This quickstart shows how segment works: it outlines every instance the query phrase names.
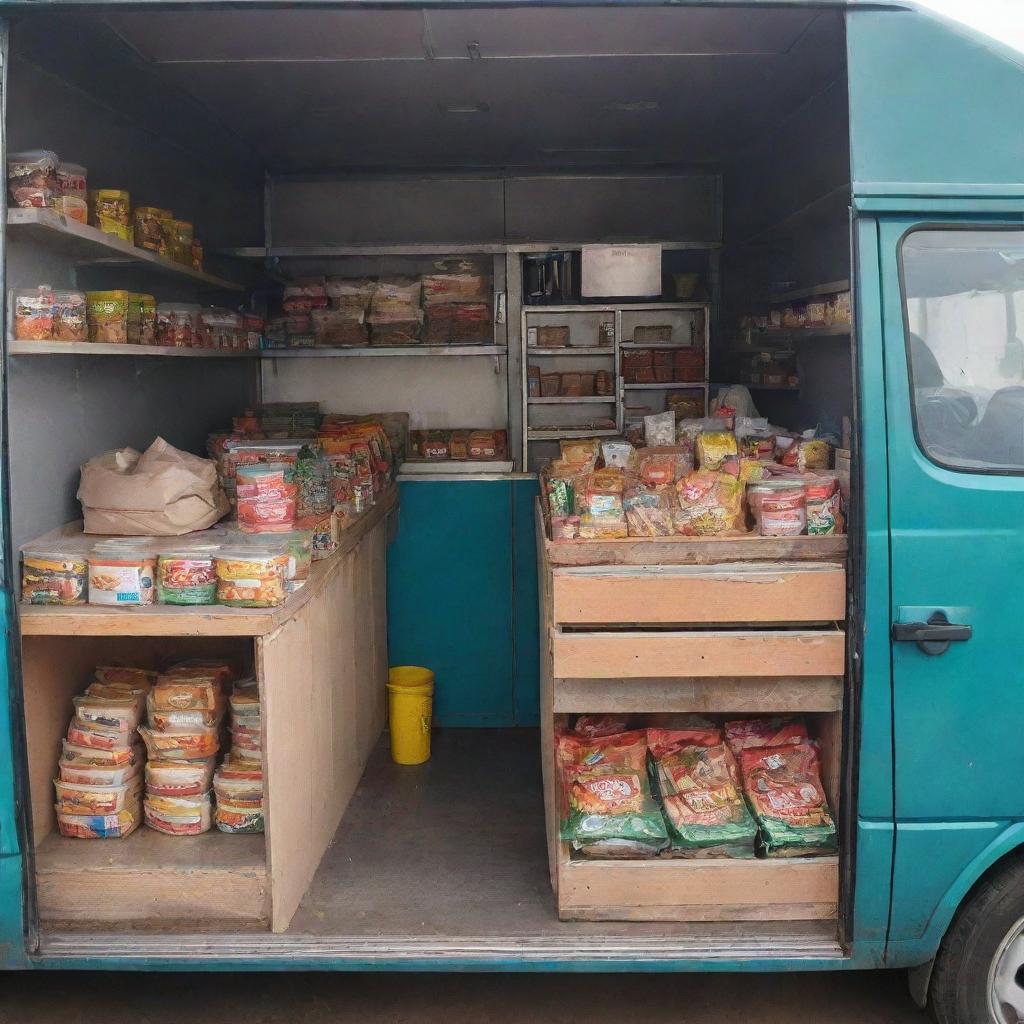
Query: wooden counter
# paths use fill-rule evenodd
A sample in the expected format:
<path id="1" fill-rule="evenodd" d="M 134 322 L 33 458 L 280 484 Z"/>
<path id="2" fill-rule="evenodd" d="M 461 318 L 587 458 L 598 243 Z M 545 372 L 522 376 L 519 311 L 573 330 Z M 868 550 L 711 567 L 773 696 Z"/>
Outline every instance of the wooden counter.
<path id="1" fill-rule="evenodd" d="M 91 921 L 97 930 L 126 926 L 174 927 L 174 923 L 236 926 L 245 921 L 283 932 L 310 882 L 384 727 L 387 671 L 386 550 L 389 519 L 398 504 L 394 486 L 372 509 L 344 532 L 337 552 L 314 564 L 308 583 L 277 609 L 184 608 L 21 607 L 22 667 L 39 910 L 43 922 Z M 67 840 L 56 835 L 53 785 L 62 739 L 73 710 L 71 698 L 85 689 L 97 664 L 124 664 L 156 668 L 188 657 L 221 657 L 258 679 L 262 704 L 266 837 L 211 834 L 192 839 L 160 835 L 144 828 L 123 840 Z"/>

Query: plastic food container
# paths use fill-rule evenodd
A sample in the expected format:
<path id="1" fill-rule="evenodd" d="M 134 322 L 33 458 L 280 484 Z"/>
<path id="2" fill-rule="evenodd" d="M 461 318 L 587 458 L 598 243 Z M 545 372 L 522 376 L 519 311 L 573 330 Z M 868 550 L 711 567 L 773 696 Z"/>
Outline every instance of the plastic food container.
<path id="1" fill-rule="evenodd" d="M 314 536 L 312 530 L 296 530 L 281 536 L 287 544 L 289 561 L 286 576 L 286 591 L 291 593 L 300 589 L 308 579 L 313 558 Z"/>
<path id="2" fill-rule="evenodd" d="M 242 771 L 224 766 L 214 774 L 213 786 L 218 802 L 223 801 L 237 803 L 242 802 L 257 803 L 263 800 L 264 782 L 262 772 Z"/>
<path id="3" fill-rule="evenodd" d="M 262 753 L 261 725 L 256 725 L 249 727 L 240 726 L 236 723 L 231 730 L 232 750 L 244 759 L 254 760 L 261 757 Z"/>
<path id="4" fill-rule="evenodd" d="M 75 163 L 60 161 L 57 166 L 55 174 L 58 194 L 62 197 L 71 197 L 76 198 L 84 203 L 87 199 L 87 168 Z"/>
<path id="5" fill-rule="evenodd" d="M 144 206 L 135 208 L 133 212 L 133 220 L 135 244 L 140 247 L 167 256 L 169 249 L 169 241 L 164 231 L 164 222 L 174 219 L 171 211 L 156 207 Z"/>
<path id="6" fill-rule="evenodd" d="M 42 285 L 37 288 L 14 290 L 11 299 L 14 310 L 14 340 L 27 341 L 88 341 L 86 294 L 81 292 L 53 290 L 49 285 Z"/>
<path id="7" fill-rule="evenodd" d="M 229 700 L 231 711 L 235 719 L 243 719 L 248 723 L 250 719 L 260 720 L 261 708 L 257 681 L 250 678 L 236 682 Z"/>
<path id="8" fill-rule="evenodd" d="M 155 559 L 153 555 L 141 549 L 138 545 L 111 543 L 97 545 L 89 555 L 89 603 L 97 605 L 152 605 L 154 598 Z"/>
<path id="9" fill-rule="evenodd" d="M 153 708 L 151 702 L 148 711 L 148 721 L 150 726 L 158 731 L 163 731 L 179 729 L 191 729 L 212 727 L 219 724 L 223 716 L 222 711 L 186 710 L 160 710 Z"/>
<path id="10" fill-rule="evenodd" d="M 89 190 L 90 223 L 101 231 L 115 236 L 129 243 L 133 243 L 134 235 L 131 218 L 130 195 L 127 191 L 112 189 Z"/>
<path id="11" fill-rule="evenodd" d="M 265 828 L 263 807 L 261 802 L 256 806 L 251 806 L 247 804 L 236 804 L 222 800 L 218 795 L 215 816 L 215 822 L 218 829 L 223 832 L 233 834 L 259 834 L 264 832 Z"/>
<path id="12" fill-rule="evenodd" d="M 192 223 L 171 218 L 172 229 L 168 254 L 174 262 L 190 266 L 192 258 L 192 246 L 194 229 Z"/>
<path id="13" fill-rule="evenodd" d="M 197 760 L 214 756 L 220 748 L 218 729 L 214 727 L 198 727 L 170 729 L 162 731 L 147 727 L 140 727 L 139 734 L 145 743 L 149 758 L 153 760 Z"/>
<path id="14" fill-rule="evenodd" d="M 130 696 L 119 699 L 114 699 L 84 695 L 73 697 L 76 716 L 84 722 L 92 722 L 101 727 L 122 732 L 134 732 L 139 726 L 141 717 L 138 702 Z"/>
<path id="15" fill-rule="evenodd" d="M 238 607 L 273 607 L 282 604 L 285 598 L 285 582 L 289 558 L 287 551 L 241 547 L 224 551 L 217 555 L 216 566 L 218 581 L 218 600 L 221 604 Z"/>
<path id="16" fill-rule="evenodd" d="M 805 532 L 807 523 L 805 497 L 802 480 L 781 480 L 766 482 L 760 486 L 757 517 L 761 536 L 799 536 Z"/>
<path id="17" fill-rule="evenodd" d="M 209 792 L 215 769 L 215 757 L 191 761 L 180 761 L 158 760 L 147 762 L 145 770 L 146 795 L 171 797 L 198 796 Z"/>
<path id="18" fill-rule="evenodd" d="M 123 290 L 106 291 L 86 293 L 88 326 L 88 340 L 95 343 L 116 344 L 124 344 L 129 342 L 129 325 L 131 293 Z"/>
<path id="19" fill-rule="evenodd" d="M 159 303 L 156 308 L 156 344 L 178 347 L 193 347 L 198 345 L 199 324 L 201 307 L 194 304 L 170 303 Z"/>
<path id="20" fill-rule="evenodd" d="M 7 167 L 9 195 L 13 206 L 42 208 L 52 206 L 58 189 L 56 171 L 59 159 L 53 151 L 38 150 L 8 155 Z"/>
<path id="21" fill-rule="evenodd" d="M 66 196 L 58 195 L 54 202 L 54 206 L 58 213 L 69 219 L 71 219 L 83 224 L 88 224 L 88 206 L 85 199 L 70 195 Z"/>
<path id="22" fill-rule="evenodd" d="M 92 786 L 105 786 L 109 787 L 122 785 L 142 774 L 141 762 L 124 765 L 91 765 L 62 757 L 58 764 L 61 782 Z"/>
<path id="23" fill-rule="evenodd" d="M 63 811 L 56 805 L 58 829 L 60 834 L 65 837 L 89 839 L 123 838 L 135 831 L 142 819 L 137 807 L 109 815 L 85 815 L 71 814 Z"/>
<path id="24" fill-rule="evenodd" d="M 22 581 L 21 600 L 27 603 L 39 605 L 81 605 L 86 603 L 88 579 L 88 568 L 85 556 L 54 549 L 25 549 L 22 553 Z"/>
<path id="25" fill-rule="evenodd" d="M 221 712 L 225 703 L 220 685 L 216 678 L 194 679 L 182 677 L 163 677 L 148 695 L 147 704 L 151 711 L 192 711 Z"/>
<path id="26" fill-rule="evenodd" d="M 146 824 L 157 831 L 172 835 L 196 835 L 204 833 L 210 829 L 212 821 L 212 808 L 211 793 L 207 793 L 192 797 L 168 797 L 147 795 L 144 802 L 144 814 Z"/>
<path id="27" fill-rule="evenodd" d="M 216 576 L 214 554 L 183 551 L 163 553 L 158 556 L 157 573 L 157 599 L 159 603 L 171 605 L 207 605 L 216 603 Z"/>
<path id="28" fill-rule="evenodd" d="M 117 749 L 106 750 L 90 746 L 86 746 L 63 740 L 62 745 L 62 763 L 78 765 L 84 767 L 122 767 L 141 764 L 144 759 L 144 751 L 141 745 L 137 743 Z"/>
<path id="29" fill-rule="evenodd" d="M 99 726 L 98 724 L 74 717 L 68 727 L 67 742 L 72 746 L 112 752 L 130 750 L 134 742 L 133 733 Z"/>
<path id="30" fill-rule="evenodd" d="M 111 665 L 113 666 L 99 666 L 95 669 L 94 676 L 95 681 L 102 684 L 125 687 L 145 691 L 157 683 L 158 673 L 150 669 Z"/>
<path id="31" fill-rule="evenodd" d="M 236 472 L 236 487 L 238 523 L 241 530 L 248 533 L 287 533 L 293 531 L 297 512 L 298 487 L 294 480 L 294 464 L 285 462 L 238 465 Z"/>
<path id="32" fill-rule="evenodd" d="M 101 785 L 89 785 L 65 782 L 60 779 L 54 780 L 58 809 L 66 813 L 74 814 L 99 815 L 114 814 L 133 807 L 137 807 L 142 788 L 142 779 L 137 776 L 120 785 L 109 786 Z"/>

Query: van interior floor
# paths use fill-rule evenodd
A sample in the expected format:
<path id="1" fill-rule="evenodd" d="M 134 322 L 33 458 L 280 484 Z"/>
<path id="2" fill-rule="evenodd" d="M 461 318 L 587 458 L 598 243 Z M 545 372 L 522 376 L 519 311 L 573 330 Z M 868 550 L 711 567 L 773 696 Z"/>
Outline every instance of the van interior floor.
<path id="1" fill-rule="evenodd" d="M 386 734 L 376 747 L 339 828 L 288 930 L 282 935 L 261 934 L 247 925 L 191 928 L 167 920 L 97 932 L 84 923 L 45 926 L 40 951 L 44 956 L 65 957 L 102 954 L 187 956 L 192 949 L 211 953 L 221 944 L 253 954 L 301 949 L 306 956 L 321 951 L 422 949 L 426 955 L 496 947 L 524 952 L 561 951 L 582 957 L 645 954 L 662 958 L 779 955 L 797 958 L 842 955 L 835 920 L 669 923 L 560 921 L 557 917 L 547 863 L 538 729 L 435 729 L 431 761 L 407 768 L 392 763 Z M 145 834 L 141 837 L 173 848 L 181 839 Z M 216 837 L 248 848 L 256 837 Z M 78 841 L 54 839 L 64 847 Z"/>
<path id="2" fill-rule="evenodd" d="M 331 846 L 325 854 L 313 882 L 292 921 L 288 934 L 365 936 L 547 938 L 627 937 L 644 940 L 716 935 L 722 937 L 769 931 L 835 940 L 836 922 L 789 922 L 749 924 L 600 922 L 559 921 L 555 909 L 547 861 L 538 729 L 435 729 L 431 761 L 421 766 L 403 767 L 391 762 L 386 735 L 377 746 Z"/>

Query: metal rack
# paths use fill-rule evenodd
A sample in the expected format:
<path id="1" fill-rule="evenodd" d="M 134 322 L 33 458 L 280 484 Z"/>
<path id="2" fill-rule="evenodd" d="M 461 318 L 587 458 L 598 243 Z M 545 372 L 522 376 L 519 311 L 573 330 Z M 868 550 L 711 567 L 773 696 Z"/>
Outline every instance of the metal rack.
<path id="1" fill-rule="evenodd" d="M 702 391 L 705 411 L 707 407 L 709 383 L 706 377 L 709 357 L 711 304 L 706 302 L 652 302 L 648 303 L 602 303 L 590 305 L 526 306 L 521 307 L 521 381 L 523 434 L 522 457 L 524 466 L 528 465 L 529 446 L 531 442 L 556 440 L 565 437 L 613 436 L 624 429 L 625 397 L 628 391 L 652 392 L 678 390 Z M 659 349 L 674 350 L 689 347 L 678 342 L 634 342 L 624 338 L 623 318 L 636 313 L 655 313 L 660 312 L 701 312 L 703 316 L 703 344 L 705 377 L 703 381 L 641 384 L 626 384 L 622 377 L 621 354 L 624 349 Z M 528 397 L 528 366 L 534 358 L 588 359 L 611 360 L 616 384 L 614 396 L 584 396 Z M 541 347 L 528 345 L 530 320 L 540 316 L 593 317 L 603 315 L 614 320 L 613 345 L 601 347 L 589 346 Z M 531 421 L 530 410 L 538 406 L 582 405 L 601 404 L 614 406 L 615 429 L 595 429 L 576 428 L 570 424 L 548 428 Z"/>

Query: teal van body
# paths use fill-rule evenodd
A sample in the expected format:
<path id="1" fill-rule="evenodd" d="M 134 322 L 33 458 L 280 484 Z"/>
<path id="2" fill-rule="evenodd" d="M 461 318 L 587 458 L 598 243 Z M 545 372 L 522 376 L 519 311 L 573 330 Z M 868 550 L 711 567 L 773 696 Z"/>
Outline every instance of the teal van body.
<path id="1" fill-rule="evenodd" d="M 748 971 L 912 967 L 931 960 L 963 900 L 993 866 L 1024 848 L 1024 806 L 1017 781 L 1024 776 L 1020 723 L 1024 708 L 1024 644 L 1014 592 L 1024 575 L 1024 476 L 967 474 L 937 465 L 920 450 L 912 416 L 900 264 L 903 241 L 921 227 L 1024 228 L 1024 56 L 904 3 L 816 4 L 846 9 L 852 185 L 851 227 L 855 293 L 857 429 L 855 442 L 859 535 L 851 536 L 851 557 L 858 570 L 850 635 L 856 706 L 847 854 L 844 953 L 836 956 L 699 955 L 683 959 L 639 959 L 611 954 L 569 960 L 522 949 L 425 959 L 378 951 L 362 956 L 270 938 L 248 949 L 225 953 L 169 942 L 166 947 L 93 956 L 82 948 L 36 954 L 30 888 L 26 885 L 18 762 L 23 755 L 17 714 L 15 647 L 0 668 L 0 843 L 0 963 L 10 969 L 672 971 Z M 437 666 L 449 683 L 436 709 L 438 725 L 531 726 L 538 721 L 537 588 L 532 512 L 536 481 L 526 478 L 401 485 L 402 528 L 389 553 L 389 626 L 392 661 Z M 936 658 L 890 639 L 892 623 L 916 621 L 938 611 L 973 627 L 973 638 Z M 442 561 L 453 586 L 439 602 L 431 578 Z M 510 549 L 494 549 L 482 522 L 515 538 Z M 500 628 L 481 632 L 474 617 L 483 606 Z M 9 595 L 4 595 L 4 621 L 10 623 Z M 12 3 L 4 5 L 13 18 L 23 5 Z"/>

